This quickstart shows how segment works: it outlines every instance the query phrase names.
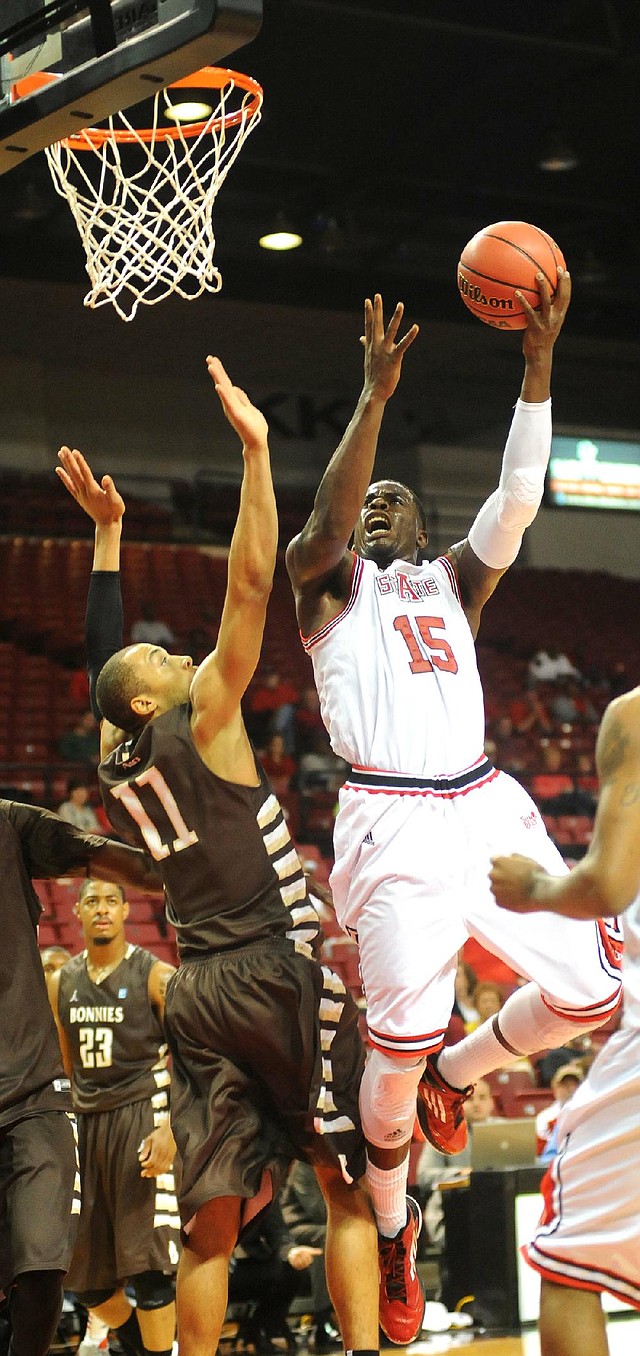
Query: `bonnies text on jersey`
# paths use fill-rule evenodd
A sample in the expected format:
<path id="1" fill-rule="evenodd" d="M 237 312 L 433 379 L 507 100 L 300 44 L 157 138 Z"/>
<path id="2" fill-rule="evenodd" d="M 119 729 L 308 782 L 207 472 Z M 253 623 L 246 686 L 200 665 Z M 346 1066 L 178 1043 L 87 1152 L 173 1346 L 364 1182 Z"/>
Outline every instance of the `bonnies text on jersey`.
<path id="1" fill-rule="evenodd" d="M 403 571 L 395 570 L 377 574 L 375 582 L 379 593 L 383 595 L 396 594 L 405 602 L 417 602 L 440 593 L 439 587 L 434 577 L 420 578 L 412 578 Z"/>
<path id="2" fill-rule="evenodd" d="M 69 1013 L 69 1020 L 71 1024 L 96 1022 L 107 1023 L 120 1023 L 124 1021 L 124 1007 L 119 1006 L 87 1006 L 71 1007 Z"/>

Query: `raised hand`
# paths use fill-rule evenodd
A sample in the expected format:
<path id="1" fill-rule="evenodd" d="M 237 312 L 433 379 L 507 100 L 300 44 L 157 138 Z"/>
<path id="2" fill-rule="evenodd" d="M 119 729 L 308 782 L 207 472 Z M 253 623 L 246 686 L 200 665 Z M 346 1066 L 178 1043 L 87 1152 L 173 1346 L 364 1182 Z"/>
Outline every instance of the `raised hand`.
<path id="1" fill-rule="evenodd" d="M 268 443 L 268 425 L 263 415 L 252 403 L 244 390 L 233 385 L 220 359 L 209 355 L 206 360 L 209 373 L 212 379 L 226 417 L 242 441 L 244 450 L 263 449 Z"/>
<path id="2" fill-rule="evenodd" d="M 533 359 L 539 352 L 551 349 L 561 330 L 571 299 L 571 278 L 567 271 L 558 268 L 558 282 L 555 296 L 552 302 L 547 280 L 542 273 L 536 276 L 541 300 L 540 307 L 535 310 L 521 292 L 514 293 L 528 316 L 528 323 L 523 335 L 523 352 L 526 359 Z"/>
<path id="3" fill-rule="evenodd" d="M 104 475 L 100 483 L 97 482 L 86 459 L 78 450 L 63 446 L 58 453 L 60 465 L 55 468 L 57 475 L 71 495 L 97 526 L 108 526 L 121 521 L 125 511 L 124 500 L 117 490 L 111 476 Z"/>
<path id="4" fill-rule="evenodd" d="M 395 342 L 404 312 L 404 303 L 398 303 L 385 330 L 382 298 L 380 294 L 375 294 L 373 304 L 369 298 L 365 299 L 364 317 L 365 332 L 361 339 L 365 352 L 364 370 L 365 386 L 372 394 L 386 401 L 393 393 L 399 381 L 403 358 L 407 350 L 414 341 L 419 331 L 418 325 L 414 323 L 399 342 Z"/>

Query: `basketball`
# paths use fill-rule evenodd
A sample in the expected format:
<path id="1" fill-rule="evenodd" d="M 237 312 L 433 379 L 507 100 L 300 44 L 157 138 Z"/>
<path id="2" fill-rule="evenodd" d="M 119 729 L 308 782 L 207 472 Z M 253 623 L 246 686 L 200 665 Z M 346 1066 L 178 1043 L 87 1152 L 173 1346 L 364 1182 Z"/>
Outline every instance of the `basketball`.
<path id="1" fill-rule="evenodd" d="M 488 226 L 474 235 L 463 249 L 457 269 L 458 287 L 462 300 L 472 314 L 488 325 L 505 330 L 524 329 L 527 323 L 527 316 L 520 300 L 515 297 L 515 289 L 519 290 L 534 309 L 539 309 L 540 295 L 536 275 L 542 271 L 553 299 L 557 288 L 557 268 L 566 268 L 563 255 L 553 239 L 542 229 L 522 221 L 501 221 Z"/>

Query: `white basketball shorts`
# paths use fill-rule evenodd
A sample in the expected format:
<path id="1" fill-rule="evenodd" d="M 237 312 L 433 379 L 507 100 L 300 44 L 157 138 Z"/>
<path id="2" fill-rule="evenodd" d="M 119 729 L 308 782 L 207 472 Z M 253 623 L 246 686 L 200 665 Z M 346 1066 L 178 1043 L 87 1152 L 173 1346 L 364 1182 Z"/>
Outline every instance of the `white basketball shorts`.
<path id="1" fill-rule="evenodd" d="M 640 1310 L 640 1044 L 640 1030 L 624 1027 L 609 1039 L 585 1080 L 562 1111 L 558 1128 L 559 1153 L 543 1178 L 544 1213 L 533 1240 L 523 1248 L 524 1257 L 544 1278 L 557 1284 L 594 1291 L 608 1291 Z"/>
<path id="2" fill-rule="evenodd" d="M 547 833 L 536 806 L 520 784 L 482 759 L 457 777 L 412 785 L 390 774 L 354 771 L 341 791 L 335 831 L 335 866 L 330 880 L 340 926 L 358 942 L 371 1042 L 379 1049 L 416 1058 L 440 1049 L 452 1007 L 457 953 L 470 935 L 526 978 L 535 982 L 554 1013 L 587 1028 L 603 1023 L 618 1005 L 620 994 L 620 933 L 617 925 L 578 921 L 543 913 L 516 916 L 497 907 L 488 882 L 492 855 L 520 853 L 535 859 L 555 875 L 568 870 Z"/>

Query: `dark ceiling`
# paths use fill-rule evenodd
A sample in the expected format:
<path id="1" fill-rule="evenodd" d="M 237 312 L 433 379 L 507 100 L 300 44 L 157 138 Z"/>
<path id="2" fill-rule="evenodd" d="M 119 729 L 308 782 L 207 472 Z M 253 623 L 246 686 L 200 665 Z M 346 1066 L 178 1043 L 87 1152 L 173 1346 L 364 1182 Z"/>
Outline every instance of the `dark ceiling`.
<path id="1" fill-rule="evenodd" d="M 574 278 L 573 332 L 640 339 L 635 271 L 640 251 L 639 137 L 640 23 L 637 0 L 454 0 L 264 0 L 264 21 L 259 37 L 227 61 L 261 80 L 265 91 L 264 116 L 223 186 L 215 211 L 218 260 L 227 297 L 357 309 L 364 294 L 380 288 L 390 300 L 402 295 L 413 313 L 454 321 L 462 315 L 454 271 L 462 245 L 482 226 L 503 218 L 533 220 L 558 239 Z M 0 273 L 9 276 L 84 282 L 83 255 L 68 208 L 54 193 L 43 154 L 0 178 Z M 278 210 L 286 212 L 305 235 L 302 249 L 286 255 L 266 254 L 256 241 Z M 539 168 L 539 159 L 558 142 L 571 149 L 578 163 L 570 171 L 552 173 Z"/>

